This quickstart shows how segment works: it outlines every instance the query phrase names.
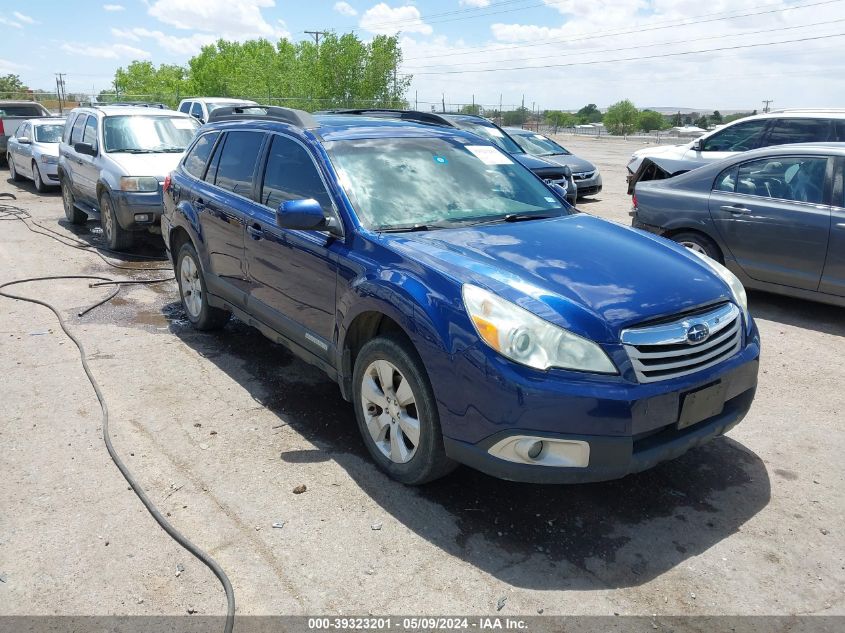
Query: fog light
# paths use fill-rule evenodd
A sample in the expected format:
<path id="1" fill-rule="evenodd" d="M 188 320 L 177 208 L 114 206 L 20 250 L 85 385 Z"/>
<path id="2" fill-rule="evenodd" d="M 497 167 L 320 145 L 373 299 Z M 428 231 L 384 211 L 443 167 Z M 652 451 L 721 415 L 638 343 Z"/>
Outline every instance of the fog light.
<path id="1" fill-rule="evenodd" d="M 147 222 L 151 220 L 151 215 L 149 214 L 143 213 L 145 214 L 136 214 L 135 213 L 134 218 L 136 222 Z"/>
<path id="2" fill-rule="evenodd" d="M 582 468 L 589 466 L 590 447 L 587 442 L 580 440 L 550 438 L 526 436 L 510 436 L 499 441 L 488 449 L 489 454 L 507 461 L 533 465 L 557 467 Z"/>
<path id="3" fill-rule="evenodd" d="M 532 438 L 518 440 L 514 445 L 513 450 L 515 454 L 525 461 L 535 460 L 540 454 L 543 448 L 543 441 Z"/>
<path id="4" fill-rule="evenodd" d="M 543 448 L 543 441 L 537 441 L 532 444 L 527 453 L 528 457 L 532 459 L 536 459 L 540 454 Z"/>

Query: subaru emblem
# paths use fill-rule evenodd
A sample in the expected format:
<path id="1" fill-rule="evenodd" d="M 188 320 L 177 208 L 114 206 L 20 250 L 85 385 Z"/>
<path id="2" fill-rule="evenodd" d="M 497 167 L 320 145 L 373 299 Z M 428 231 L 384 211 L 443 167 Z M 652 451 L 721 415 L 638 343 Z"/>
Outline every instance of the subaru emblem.
<path id="1" fill-rule="evenodd" d="M 687 340 L 690 344 L 698 344 L 703 342 L 709 338 L 710 332 L 708 325 L 704 323 L 700 323 L 693 325 L 688 329 L 686 334 Z"/>

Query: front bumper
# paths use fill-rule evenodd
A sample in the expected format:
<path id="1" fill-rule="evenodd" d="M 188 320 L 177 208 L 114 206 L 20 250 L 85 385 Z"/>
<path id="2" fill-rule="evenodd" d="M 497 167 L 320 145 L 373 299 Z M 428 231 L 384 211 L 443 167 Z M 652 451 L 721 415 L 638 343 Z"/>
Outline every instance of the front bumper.
<path id="1" fill-rule="evenodd" d="M 513 374 L 494 377 L 502 386 L 499 394 L 490 393 L 486 401 L 458 416 L 440 408 L 446 453 L 453 459 L 488 474 L 507 480 L 537 483 L 581 483 L 615 479 L 650 468 L 663 461 L 674 459 L 690 449 L 726 432 L 741 421 L 749 410 L 755 394 L 759 364 L 759 337 L 755 327 L 747 336 L 745 347 L 732 358 L 712 368 L 684 378 L 646 384 L 626 384 L 595 381 L 582 384 L 556 381 L 545 389 L 534 380 L 521 380 Z M 587 443 L 589 447 L 589 458 L 585 466 L 551 466 L 510 461 L 487 452 L 506 438 L 526 436 Z M 683 428 L 679 422 L 686 395 L 718 383 L 724 385 L 721 411 Z M 476 439 L 485 429 L 493 432 Z"/>
<path id="2" fill-rule="evenodd" d="M 112 201 L 117 219 L 122 228 L 126 230 L 143 230 L 159 225 L 163 209 L 161 186 L 155 192 L 130 192 L 120 191 L 112 193 Z"/>
<path id="3" fill-rule="evenodd" d="M 597 171 L 591 178 L 583 179 L 575 179 L 574 181 L 577 187 L 577 197 L 582 197 L 595 195 L 601 192 L 603 187 L 602 179 L 600 174 Z"/>

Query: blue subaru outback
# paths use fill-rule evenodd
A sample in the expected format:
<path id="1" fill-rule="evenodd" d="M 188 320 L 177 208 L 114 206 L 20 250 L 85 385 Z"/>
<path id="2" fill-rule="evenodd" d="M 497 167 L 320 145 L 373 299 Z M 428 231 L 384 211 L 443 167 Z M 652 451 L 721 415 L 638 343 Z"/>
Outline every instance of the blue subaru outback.
<path id="1" fill-rule="evenodd" d="M 460 462 L 501 478 L 532 482 L 582 482 L 618 478 L 675 457 L 735 426 L 748 412 L 756 389 L 760 343 L 741 282 L 721 265 L 656 236 L 575 212 L 560 194 L 491 143 L 468 132 L 413 120 L 413 116 L 382 118 L 363 115 L 312 115 L 287 108 L 220 108 L 200 131 L 177 169 L 166 179 L 162 228 L 188 318 L 199 329 L 220 328 L 232 313 L 325 371 L 352 405 L 364 442 L 378 465 L 397 481 L 417 485 L 445 475 Z"/>

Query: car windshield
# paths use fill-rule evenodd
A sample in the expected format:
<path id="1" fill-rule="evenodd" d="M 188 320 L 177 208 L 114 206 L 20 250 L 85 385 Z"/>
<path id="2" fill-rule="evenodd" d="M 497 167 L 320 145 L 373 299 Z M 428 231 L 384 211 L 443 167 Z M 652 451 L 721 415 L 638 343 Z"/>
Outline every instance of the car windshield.
<path id="1" fill-rule="evenodd" d="M 12 117 L 39 117 L 44 115 L 44 112 L 39 105 L 25 105 L 6 105 L 0 106 L 0 119 L 7 116 Z"/>
<path id="2" fill-rule="evenodd" d="M 514 134 L 515 140 L 526 153 L 536 156 L 567 155 L 572 154 L 562 146 L 541 134 Z"/>
<path id="3" fill-rule="evenodd" d="M 57 124 L 44 124 L 35 126 L 35 141 L 41 143 L 59 143 L 65 126 L 62 122 Z"/>
<path id="4" fill-rule="evenodd" d="M 386 138 L 334 141 L 325 144 L 343 186 L 363 225 L 374 230 L 417 230 L 536 217 L 554 216 L 569 213 L 559 199 L 529 171 L 495 147 L 487 144 L 477 144 L 468 139 L 456 138 Z"/>
<path id="5" fill-rule="evenodd" d="M 182 152 L 191 141 L 199 124 L 195 119 L 187 117 L 152 116 L 136 115 L 107 116 L 103 123 L 104 137 L 104 148 L 106 152 L 150 153 L 167 152 Z"/>
<path id="6" fill-rule="evenodd" d="M 513 140 L 498 128 L 491 124 L 487 123 L 472 121 L 458 120 L 456 122 L 459 127 L 463 129 L 471 132 L 491 142 L 504 151 L 511 154 L 520 154 L 524 152 Z"/>

